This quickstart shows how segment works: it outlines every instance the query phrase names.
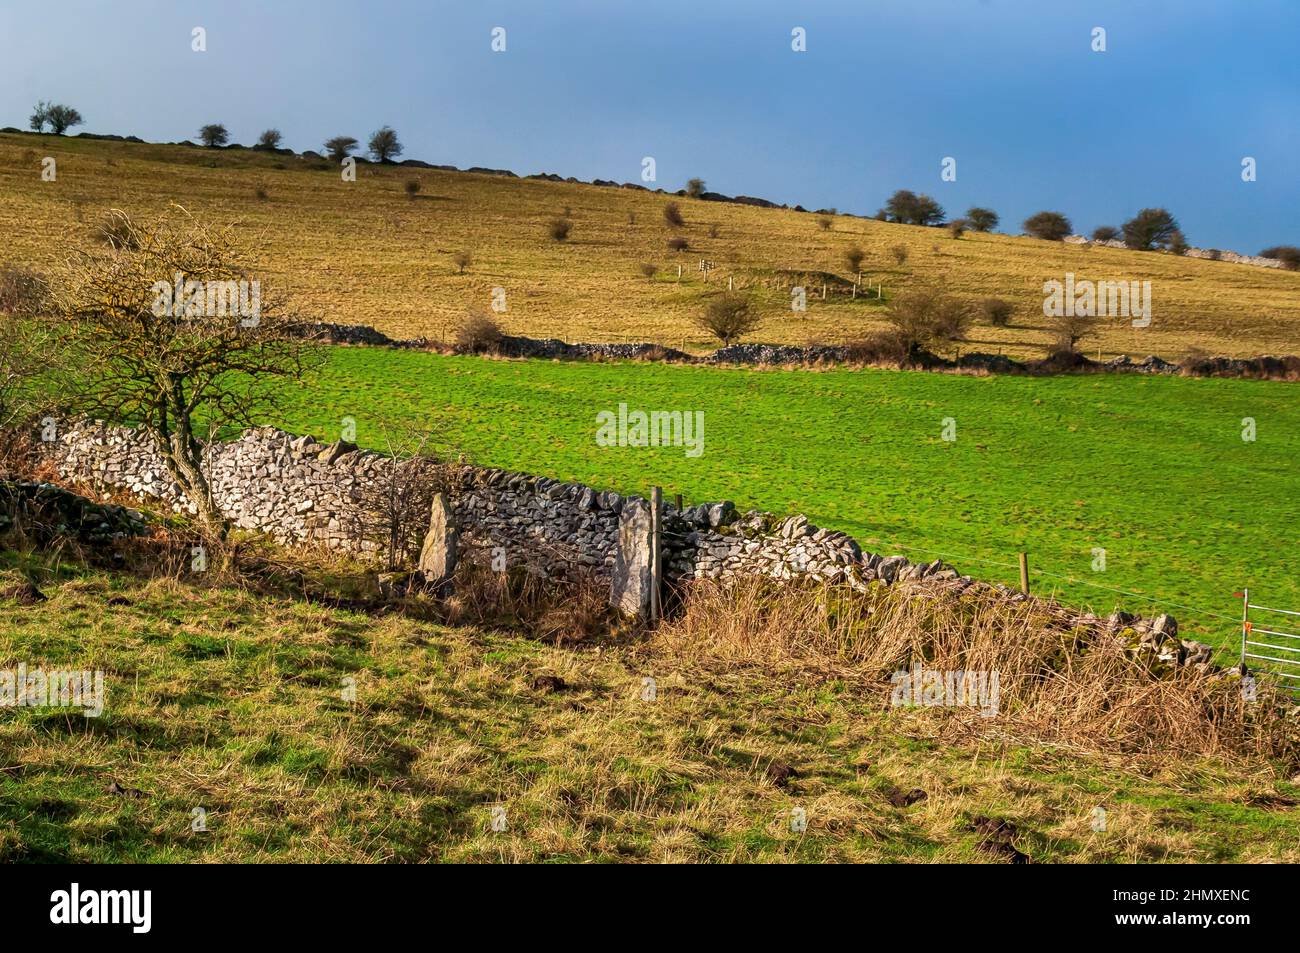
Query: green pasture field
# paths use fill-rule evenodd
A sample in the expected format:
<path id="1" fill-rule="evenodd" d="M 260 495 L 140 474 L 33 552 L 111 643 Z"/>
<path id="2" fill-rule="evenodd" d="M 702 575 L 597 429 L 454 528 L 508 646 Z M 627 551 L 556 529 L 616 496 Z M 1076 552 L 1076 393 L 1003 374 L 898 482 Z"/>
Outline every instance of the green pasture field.
<path id="1" fill-rule="evenodd" d="M 508 361 L 362 348 L 333 348 L 309 380 L 284 391 L 278 425 L 334 439 L 351 416 L 361 445 L 382 447 L 385 433 L 414 425 L 432 430 L 441 446 L 476 463 L 580 481 L 629 493 L 646 493 L 655 484 L 691 503 L 731 498 L 739 508 L 804 513 L 816 524 L 848 532 L 873 551 L 902 553 L 917 561 L 941 557 L 977 578 L 1015 583 L 1017 552 L 1029 552 L 1035 589 L 1106 612 L 1118 604 L 1135 611 L 1167 610 L 1202 639 L 1230 647 L 1238 636 L 1236 590 L 1248 585 L 1264 603 L 1300 609 L 1300 582 L 1291 559 L 1300 518 L 1300 392 L 1290 383 L 1125 375 L 986 377 L 878 370 L 756 370 L 632 363 Z M 622 402 L 631 410 L 704 411 L 703 453 L 690 457 L 682 447 L 598 446 L 597 413 L 617 410 Z M 951 418 L 956 440 L 944 440 L 945 418 Z M 1243 439 L 1246 418 L 1254 422 L 1254 440 Z"/>

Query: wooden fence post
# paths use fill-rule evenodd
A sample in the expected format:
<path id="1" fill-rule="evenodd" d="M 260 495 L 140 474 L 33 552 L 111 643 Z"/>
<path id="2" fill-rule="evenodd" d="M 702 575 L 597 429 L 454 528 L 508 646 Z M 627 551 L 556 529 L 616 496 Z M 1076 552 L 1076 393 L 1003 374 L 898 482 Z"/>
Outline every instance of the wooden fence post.
<path id="1" fill-rule="evenodd" d="M 1029 593 L 1029 574 L 1028 557 L 1027 553 L 1023 551 L 1019 553 L 1019 566 L 1021 591 L 1028 596 Z"/>
<path id="2" fill-rule="evenodd" d="M 662 487 L 654 486 L 651 495 L 651 578 L 650 620 L 657 623 L 661 615 L 661 587 L 662 577 L 661 540 L 662 518 L 661 512 L 662 502 Z"/>

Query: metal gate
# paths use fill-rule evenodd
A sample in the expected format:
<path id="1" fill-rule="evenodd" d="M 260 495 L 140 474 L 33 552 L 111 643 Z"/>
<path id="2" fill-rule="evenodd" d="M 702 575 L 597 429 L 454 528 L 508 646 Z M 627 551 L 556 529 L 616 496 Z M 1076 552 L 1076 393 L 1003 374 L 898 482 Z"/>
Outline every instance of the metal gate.
<path id="1" fill-rule="evenodd" d="M 1290 630 L 1300 627 L 1300 611 L 1274 608 L 1251 603 L 1248 589 L 1237 594 L 1243 599 L 1241 663 L 1243 670 L 1252 669 L 1277 677 L 1280 685 L 1294 692 L 1300 692 L 1300 632 Z M 1249 665 L 1248 658 L 1264 664 Z"/>

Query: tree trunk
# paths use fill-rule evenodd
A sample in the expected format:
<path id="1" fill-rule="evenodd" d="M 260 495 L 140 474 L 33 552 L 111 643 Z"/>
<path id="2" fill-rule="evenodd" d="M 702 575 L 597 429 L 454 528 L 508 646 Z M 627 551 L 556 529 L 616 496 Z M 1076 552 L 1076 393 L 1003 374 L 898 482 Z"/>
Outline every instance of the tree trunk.
<path id="1" fill-rule="evenodd" d="M 206 534 L 217 540 L 224 540 L 228 531 L 227 521 L 216 505 L 213 499 L 210 486 L 202 470 L 202 448 L 189 434 L 187 428 L 181 427 L 171 433 L 165 441 L 159 441 L 164 446 L 163 455 L 169 473 L 180 486 L 186 497 L 196 508 L 196 515 Z"/>

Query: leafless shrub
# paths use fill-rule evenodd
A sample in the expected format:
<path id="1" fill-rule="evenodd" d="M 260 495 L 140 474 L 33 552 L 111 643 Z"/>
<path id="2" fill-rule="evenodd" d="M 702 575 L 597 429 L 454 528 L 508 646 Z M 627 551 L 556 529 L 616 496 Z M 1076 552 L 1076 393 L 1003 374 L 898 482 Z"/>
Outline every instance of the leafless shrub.
<path id="1" fill-rule="evenodd" d="M 1098 321 L 1095 317 L 1076 314 L 1063 314 L 1049 319 L 1054 338 L 1054 353 L 1058 355 L 1073 355 L 1078 353 L 1077 346 L 1079 342 L 1095 333 Z"/>
<path id="2" fill-rule="evenodd" d="M 618 626 L 616 615 L 609 603 L 609 586 L 589 571 L 576 567 L 563 579 L 542 576 L 525 565 L 509 565 L 505 571 L 495 571 L 468 560 L 462 560 L 455 571 L 453 592 L 443 605 L 447 624 L 520 631 L 533 638 L 553 643 L 572 643 L 606 635 Z"/>
<path id="3" fill-rule="evenodd" d="M 554 240 L 558 242 L 563 242 L 568 239 L 572 228 L 572 223 L 567 217 L 557 217 L 550 220 L 547 227 L 547 233 Z"/>
<path id="4" fill-rule="evenodd" d="M 704 313 L 695 321 L 698 327 L 720 340 L 724 346 L 729 346 L 733 342 L 756 329 L 761 322 L 761 318 L 754 309 L 748 297 L 737 293 L 723 293 L 709 300 Z"/>
<path id="5" fill-rule="evenodd" d="M 114 250 L 139 250 L 138 240 L 130 218 L 125 211 L 114 209 L 108 213 L 100 224 L 94 231 L 94 236 Z"/>
<path id="6" fill-rule="evenodd" d="M 0 270 L 0 314 L 23 316 L 32 316 L 38 314 L 49 304 L 49 286 L 45 279 L 37 273 L 24 269 L 7 267 Z"/>
<path id="7" fill-rule="evenodd" d="M 917 288 L 900 293 L 887 308 L 886 317 L 908 351 L 912 353 L 941 341 L 962 340 L 971 319 L 971 309 L 964 301 L 930 288 Z"/>
<path id="8" fill-rule="evenodd" d="M 449 484 L 447 467 L 432 454 L 432 431 L 428 429 L 396 428 L 380 425 L 385 450 L 374 481 L 364 485 L 352 529 L 358 538 L 373 542 L 384 555 L 388 571 L 392 571 L 411 564 L 418 555 L 429 525 L 431 507 L 435 493 L 447 491 Z"/>
<path id="9" fill-rule="evenodd" d="M 856 244 L 850 246 L 843 251 L 843 258 L 850 272 L 854 274 L 860 272 L 862 263 L 865 258 L 865 252 Z"/>
<path id="10" fill-rule="evenodd" d="M 679 207 L 677 203 L 670 201 L 663 207 L 663 216 L 665 221 L 668 226 L 676 228 L 684 227 L 685 223 Z"/>
<path id="11" fill-rule="evenodd" d="M 458 329 L 455 338 L 456 348 L 459 353 L 475 354 L 496 353 L 504 336 L 500 326 L 486 313 L 477 310 L 469 313 Z"/>
<path id="12" fill-rule="evenodd" d="M 987 322 L 993 327 L 1004 327 L 1008 325 L 1014 309 L 1012 304 L 1002 299 L 990 297 L 983 300 L 980 305 L 983 314 Z"/>
<path id="13" fill-rule="evenodd" d="M 848 363 L 869 365 L 881 364 L 895 366 L 904 362 L 908 355 L 908 349 L 897 331 L 884 330 L 875 332 L 849 342 L 845 346 Z"/>

